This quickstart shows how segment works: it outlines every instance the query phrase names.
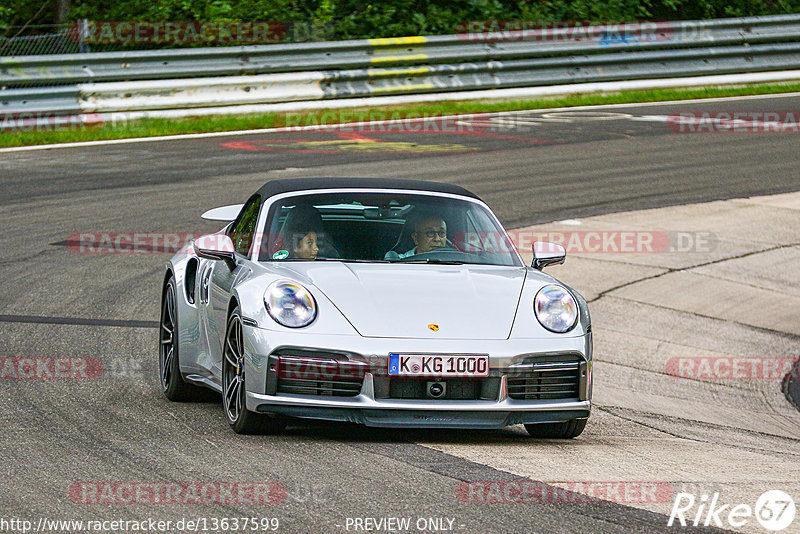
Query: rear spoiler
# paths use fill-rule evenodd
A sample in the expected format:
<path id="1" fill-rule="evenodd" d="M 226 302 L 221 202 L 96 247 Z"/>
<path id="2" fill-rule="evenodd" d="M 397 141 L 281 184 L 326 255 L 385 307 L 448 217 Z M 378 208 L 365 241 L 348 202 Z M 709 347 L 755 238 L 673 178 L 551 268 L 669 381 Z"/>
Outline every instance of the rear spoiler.
<path id="1" fill-rule="evenodd" d="M 209 210 L 202 214 L 202 219 L 213 221 L 221 221 L 230 222 L 236 219 L 244 204 L 236 204 L 227 206 L 219 207 Z"/>

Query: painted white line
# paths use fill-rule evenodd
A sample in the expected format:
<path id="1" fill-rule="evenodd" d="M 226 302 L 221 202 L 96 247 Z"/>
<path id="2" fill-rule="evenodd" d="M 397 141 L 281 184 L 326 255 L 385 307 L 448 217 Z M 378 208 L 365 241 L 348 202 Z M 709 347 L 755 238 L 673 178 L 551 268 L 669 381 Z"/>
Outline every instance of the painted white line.
<path id="1" fill-rule="evenodd" d="M 451 120 L 462 121 L 468 118 L 482 118 L 547 112 L 572 111 L 626 108 L 648 106 L 663 106 L 701 102 L 706 103 L 749 100 L 768 100 L 785 98 L 800 97 L 800 92 L 788 93 L 707 98 L 649 102 L 641 102 L 614 104 L 605 104 L 552 108 L 542 108 L 523 110 L 453 115 L 410 119 L 392 119 L 373 121 L 366 121 L 326 125 L 314 125 L 202 133 L 91 141 L 1 148 L 0 153 L 87 147 L 166 141 L 171 141 L 208 138 L 306 131 L 331 130 L 360 127 L 371 124 L 393 124 Z M 666 122 L 661 116 L 654 115 L 628 119 L 634 120 Z"/>
<path id="2" fill-rule="evenodd" d="M 500 112 L 503 114 L 517 114 L 524 113 L 568 111 L 577 110 L 613 109 L 648 106 L 659 106 L 681 104 L 686 104 L 696 102 L 710 103 L 717 102 L 744 100 L 773 99 L 797 97 L 800 96 L 800 92 L 792 92 L 790 93 L 768 94 L 723 97 L 701 98 L 691 99 L 660 101 L 611 104 L 603 104 L 567 107 L 555 108 L 544 108 L 528 110 L 519 110 Z"/>
<path id="3" fill-rule="evenodd" d="M 671 120 L 670 116 L 660 115 L 642 115 L 644 116 L 632 117 L 628 120 L 642 122 L 661 122 L 665 123 Z"/>

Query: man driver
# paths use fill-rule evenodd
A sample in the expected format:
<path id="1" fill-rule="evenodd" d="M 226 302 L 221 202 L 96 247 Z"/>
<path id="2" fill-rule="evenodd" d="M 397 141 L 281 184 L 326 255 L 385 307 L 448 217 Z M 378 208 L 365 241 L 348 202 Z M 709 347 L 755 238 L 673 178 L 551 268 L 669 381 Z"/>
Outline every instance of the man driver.
<path id="1" fill-rule="evenodd" d="M 445 221 L 439 215 L 425 215 L 416 220 L 414 231 L 411 236 L 416 247 L 404 253 L 399 254 L 399 258 L 406 258 L 418 254 L 424 253 L 447 245 L 447 231 Z"/>

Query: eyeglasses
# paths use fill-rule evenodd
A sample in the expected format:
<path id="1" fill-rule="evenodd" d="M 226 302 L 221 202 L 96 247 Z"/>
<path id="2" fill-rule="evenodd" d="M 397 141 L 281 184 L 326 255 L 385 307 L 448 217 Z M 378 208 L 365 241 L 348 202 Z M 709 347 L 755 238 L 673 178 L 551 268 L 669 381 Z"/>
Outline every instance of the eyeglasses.
<path id="1" fill-rule="evenodd" d="M 432 239 L 438 235 L 439 238 L 445 238 L 447 234 L 445 230 L 441 230 L 437 231 L 433 230 L 428 230 L 424 232 L 419 232 L 421 233 L 427 237 L 427 238 Z"/>

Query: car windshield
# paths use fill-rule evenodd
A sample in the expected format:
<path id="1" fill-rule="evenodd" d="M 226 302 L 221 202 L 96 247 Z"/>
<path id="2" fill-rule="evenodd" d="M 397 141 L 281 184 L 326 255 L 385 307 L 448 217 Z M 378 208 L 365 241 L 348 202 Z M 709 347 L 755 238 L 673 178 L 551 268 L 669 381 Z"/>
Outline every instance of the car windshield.
<path id="1" fill-rule="evenodd" d="M 259 261 L 320 261 L 327 260 L 361 262 L 465 264 L 518 266 L 522 264 L 512 242 L 490 212 L 481 204 L 464 199 L 420 193 L 343 192 L 320 194 L 301 194 L 276 200 L 271 206 L 262 236 Z"/>

